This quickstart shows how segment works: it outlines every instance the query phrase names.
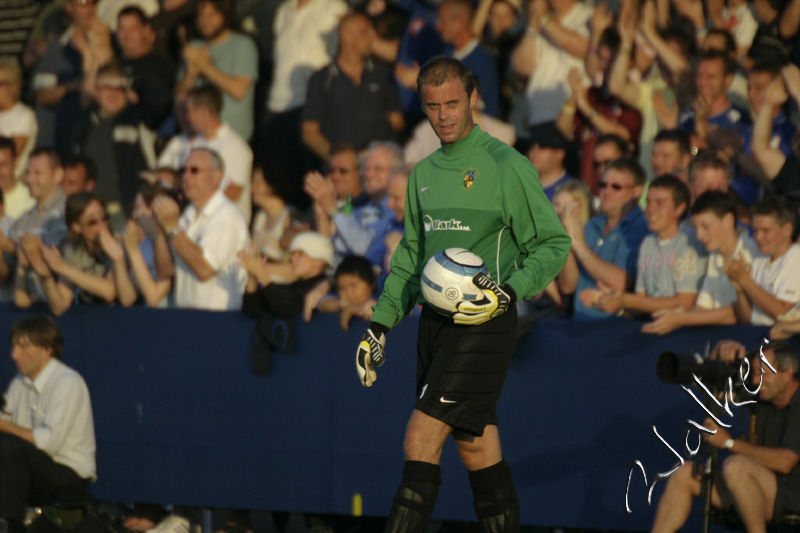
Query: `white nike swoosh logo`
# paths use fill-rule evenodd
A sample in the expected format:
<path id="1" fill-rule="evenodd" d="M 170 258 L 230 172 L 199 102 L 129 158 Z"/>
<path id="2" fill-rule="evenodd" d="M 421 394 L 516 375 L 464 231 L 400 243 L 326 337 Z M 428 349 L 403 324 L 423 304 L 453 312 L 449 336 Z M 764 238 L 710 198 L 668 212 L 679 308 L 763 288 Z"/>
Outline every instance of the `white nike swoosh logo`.
<path id="1" fill-rule="evenodd" d="M 426 191 L 429 187 L 424 187 L 420 189 L 420 192 L 422 192 Z"/>
<path id="2" fill-rule="evenodd" d="M 446 400 L 444 396 L 443 396 L 441 397 L 440 398 L 440 402 L 443 403 L 457 403 L 457 401 L 450 400 Z"/>

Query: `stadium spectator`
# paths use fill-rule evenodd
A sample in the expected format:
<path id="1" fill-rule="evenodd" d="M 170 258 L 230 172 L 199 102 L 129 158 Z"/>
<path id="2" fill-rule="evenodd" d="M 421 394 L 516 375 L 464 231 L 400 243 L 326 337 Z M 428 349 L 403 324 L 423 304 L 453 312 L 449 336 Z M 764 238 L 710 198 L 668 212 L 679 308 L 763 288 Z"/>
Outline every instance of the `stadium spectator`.
<path id="1" fill-rule="evenodd" d="M 155 133 L 147 127 L 150 122 L 146 109 L 140 105 L 132 105 L 128 91 L 130 80 L 121 64 L 115 60 L 100 68 L 96 76 L 97 99 L 98 107 L 86 119 L 75 126 L 75 152 L 89 157 L 97 166 L 97 179 L 95 191 L 105 203 L 110 219 L 112 230 L 116 232 L 121 231 L 124 226 L 126 215 L 131 210 L 136 193 L 142 184 L 140 173 L 155 166 Z"/>
<path id="2" fill-rule="evenodd" d="M 718 51 L 729 57 L 734 63 L 734 72 L 732 81 L 728 88 L 728 96 L 731 102 L 744 109 L 750 109 L 747 94 L 747 78 L 740 65 L 737 59 L 737 53 L 736 44 L 730 32 L 723 29 L 711 28 L 700 43 L 700 50 L 703 52 L 714 50 Z"/>
<path id="3" fill-rule="evenodd" d="M 4 137 L 0 137 L 0 189 L 3 192 L 5 201 L 5 212 L 10 218 L 17 219 L 25 212 L 32 208 L 36 201 L 31 198 L 26 184 L 18 180 L 15 175 L 16 161 L 16 145 L 11 138 Z"/>
<path id="4" fill-rule="evenodd" d="M 566 294 L 576 294 L 574 319 L 598 319 L 612 316 L 595 307 L 599 293 L 598 288 L 603 287 L 618 291 L 627 291 L 634 284 L 639 246 L 647 231 L 646 221 L 637 204 L 645 183 L 645 172 L 635 160 L 628 158 L 621 158 L 609 163 L 600 182 L 600 215 L 591 219 L 585 226 L 580 225 L 577 211 L 568 211 L 561 222 L 572 239 L 571 254 L 576 261 L 568 261 L 558 280 L 560 291 Z"/>
<path id="5" fill-rule="evenodd" d="M 498 114 L 499 86 L 497 70 L 497 65 L 494 58 L 478 39 L 473 29 L 474 9 L 472 3 L 468 0 L 443 0 L 439 7 L 436 29 L 444 45 L 443 54 L 451 56 L 462 61 L 473 72 L 480 87 L 480 97 L 482 104 L 482 112 L 495 118 Z"/>
<path id="6" fill-rule="evenodd" d="M 335 230 L 332 226 L 332 220 L 338 211 L 350 213 L 356 208 L 368 204 L 370 200 L 368 195 L 362 191 L 362 186 L 359 175 L 359 159 L 357 150 L 350 146 L 343 146 L 334 149 L 328 164 L 328 173 L 327 177 L 316 171 L 309 172 L 305 178 L 304 190 L 313 200 L 313 209 L 317 230 L 324 235 L 332 236 Z"/>
<path id="7" fill-rule="evenodd" d="M 93 160 L 87 156 L 77 155 L 67 157 L 64 163 L 64 178 L 62 184 L 62 189 L 67 196 L 80 192 L 94 192 L 97 182 L 97 167 Z"/>
<path id="8" fill-rule="evenodd" d="M 285 255 L 285 251 L 281 245 L 281 241 L 286 231 L 292 223 L 294 215 L 294 209 L 288 205 L 278 190 L 279 185 L 279 179 L 269 173 L 270 165 L 262 164 L 256 164 L 253 169 L 252 178 L 252 191 L 253 205 L 256 210 L 251 227 L 251 239 L 265 258 L 274 261 L 282 261 Z"/>
<path id="9" fill-rule="evenodd" d="M 730 188 L 732 179 L 729 166 L 710 151 L 702 151 L 695 156 L 691 161 L 689 165 L 689 179 L 688 183 L 692 194 L 693 201 L 707 191 L 715 191 L 728 192 Z"/>
<path id="10" fill-rule="evenodd" d="M 14 142 L 17 156 L 14 174 L 17 180 L 21 180 L 24 175 L 29 155 L 36 143 L 38 132 L 38 123 L 34 111 L 20 100 L 23 82 L 23 73 L 16 58 L 6 57 L 0 57 L 0 136 L 11 138 Z"/>
<path id="11" fill-rule="evenodd" d="M 338 27 L 339 45 L 338 51 L 333 61 L 310 77 L 301 128 L 303 142 L 317 157 L 324 161 L 328 159 L 332 146 L 347 144 L 362 147 L 375 140 L 389 140 L 404 128 L 401 106 L 391 71 L 386 64 L 372 57 L 372 43 L 375 38 L 375 32 L 367 16 L 357 13 L 349 13 L 343 17 Z"/>
<path id="12" fill-rule="evenodd" d="M 264 121 L 264 139 L 265 155 L 272 160 L 281 162 L 292 186 L 288 200 L 302 210 L 309 206 L 309 197 L 303 194 L 303 178 L 306 168 L 303 162 L 305 156 L 301 140 L 301 122 L 310 76 L 330 62 L 336 49 L 336 28 L 340 19 L 347 11 L 347 4 L 342 0 L 293 0 L 281 3 L 275 14 L 273 27 L 274 35 L 272 79 L 267 102 L 267 115 Z"/>
<path id="13" fill-rule="evenodd" d="M 121 9 L 117 18 L 116 40 L 119 45 L 121 62 L 128 69 L 131 80 L 131 89 L 152 118 L 152 127 L 158 127 L 172 110 L 173 100 L 173 89 L 176 72 L 176 66 L 169 57 L 155 51 L 156 35 L 148 17 L 138 6 L 130 5 Z"/>
<path id="14" fill-rule="evenodd" d="M 152 207 L 153 200 L 160 194 L 175 195 L 172 190 L 162 185 L 148 185 L 143 186 L 137 195 L 132 214 L 126 225 L 123 241 L 124 252 L 108 243 L 106 247 L 114 252 L 108 254 L 114 262 L 114 273 L 118 288 L 120 304 L 127 307 L 139 301 L 139 294 L 148 307 L 167 307 L 174 274 L 174 265 L 164 233 L 159 231 L 155 222 Z M 161 248 L 160 258 L 167 264 L 156 264 L 156 246 Z M 125 261 L 126 254 L 130 268 L 130 273 Z"/>
<path id="15" fill-rule="evenodd" d="M 570 88 L 567 79 L 570 69 L 574 67 L 585 76 L 583 60 L 589 49 L 589 22 L 593 13 L 593 8 L 579 0 L 564 0 L 551 3 L 543 0 L 528 3 L 528 26 L 526 33 L 513 53 L 512 66 L 517 73 L 529 79 L 525 93 L 529 107 L 528 124 L 533 125 L 543 122 L 555 120 L 570 94 Z"/>
<path id="16" fill-rule="evenodd" d="M 791 243 L 795 219 L 795 215 L 783 200 L 775 197 L 769 197 L 758 201 L 752 208 L 754 237 L 761 254 L 754 258 L 750 267 L 741 260 L 734 257 L 725 263 L 724 270 L 731 280 L 736 291 L 736 299 L 734 309 L 738 322 L 756 325 L 773 325 L 776 319 L 790 311 L 794 305 L 800 302 L 800 276 L 797 275 L 800 268 L 800 245 Z"/>
<path id="17" fill-rule="evenodd" d="M 584 227 L 590 219 L 594 217 L 593 197 L 591 189 L 587 184 L 574 179 L 559 187 L 552 200 L 554 209 L 561 223 L 565 227 L 565 217 L 577 217 L 577 223 Z M 550 299 L 561 309 L 562 316 L 572 317 L 574 308 L 574 294 L 563 294 L 560 289 L 560 283 L 557 277 L 545 290 Z M 569 268 L 571 272 L 578 267 L 574 254 L 569 254 L 567 263 L 572 263 Z"/>
<path id="18" fill-rule="evenodd" d="M 15 300 L 19 299 L 24 303 L 44 302 L 44 293 L 41 286 L 42 279 L 32 269 L 25 252 L 20 245 L 26 234 L 29 247 L 35 251 L 42 245 L 48 246 L 59 245 L 67 233 L 64 215 L 65 211 L 66 196 L 60 188 L 64 173 L 60 157 L 55 149 L 45 148 L 37 148 L 31 153 L 26 174 L 26 181 L 31 196 L 37 204 L 22 215 L 13 226 L 10 236 L 15 245 L 17 256 L 17 271 L 15 277 Z"/>
<path id="19" fill-rule="evenodd" d="M 325 313 L 340 313 L 340 327 L 346 332 L 349 328 L 350 319 L 358 317 L 369 322 L 372 315 L 372 307 L 376 302 L 376 278 L 372 263 L 363 256 L 352 255 L 344 258 L 336 269 L 334 275 L 334 286 L 336 293 L 330 293 L 331 286 L 327 279 L 306 294 L 304 302 L 304 318 L 306 322 L 310 321 L 313 311 L 318 310 Z"/>
<path id="20" fill-rule="evenodd" d="M 553 122 L 546 122 L 532 127 L 529 135 L 530 147 L 527 151 L 527 156 L 538 172 L 539 178 L 544 192 L 548 199 L 552 202 L 555 194 L 559 187 L 574 178 L 565 169 L 564 162 L 569 146 L 569 142 Z"/>
<path id="21" fill-rule="evenodd" d="M 153 211 L 159 225 L 171 243 L 175 267 L 175 305 L 180 308 L 193 308 L 215 310 L 231 310 L 240 308 L 246 276 L 236 259 L 236 253 L 247 245 L 249 239 L 247 226 L 239 210 L 219 189 L 224 177 L 224 164 L 222 158 L 213 150 L 206 148 L 194 148 L 187 158 L 183 178 L 185 194 L 191 204 L 181 214 L 177 201 L 165 195 L 160 195 L 153 202 Z M 156 265 L 165 260 L 159 256 L 165 252 L 159 247 L 155 247 Z"/>
<path id="22" fill-rule="evenodd" d="M 409 22 L 406 26 L 401 42 L 395 65 L 395 78 L 398 84 L 407 126 L 412 127 L 425 118 L 417 92 L 417 77 L 420 70 L 420 66 L 432 58 L 442 53 L 443 44 L 438 33 L 435 28 L 437 22 L 440 3 L 425 0 L 411 0 L 407 5 L 409 13 Z"/>
<path id="23" fill-rule="evenodd" d="M 642 116 L 642 127 L 639 142 L 639 160 L 648 173 L 648 181 L 653 178 L 649 165 L 655 136 L 661 129 L 673 129 L 677 127 L 678 109 L 674 87 L 678 84 L 679 77 L 691 68 L 688 60 L 691 43 L 679 33 L 664 32 L 663 38 L 656 28 L 656 7 L 651 1 L 643 5 L 642 18 L 638 26 L 641 37 L 637 42 L 637 27 L 635 21 L 625 17 L 620 17 L 617 27 L 621 39 L 620 48 L 609 75 L 608 87 L 610 93 L 629 105 L 639 110 Z"/>
<path id="24" fill-rule="evenodd" d="M 250 186 L 253 157 L 252 150 L 243 137 L 239 135 L 235 129 L 222 118 L 223 99 L 219 91 L 213 86 L 207 85 L 191 89 L 186 104 L 187 119 L 191 130 L 196 133 L 189 143 L 190 148 L 207 147 L 219 154 L 224 163 L 225 173 L 222 188 L 224 193 L 238 208 L 247 223 L 251 220 L 252 202 Z M 181 168 L 186 165 L 184 159 L 176 168 Z"/>
<path id="25" fill-rule="evenodd" d="M 740 61 L 746 57 L 758 29 L 758 23 L 752 13 L 749 4 L 746 0 L 730 0 L 724 4 L 713 3 L 715 10 L 710 3 L 709 8 L 712 12 L 710 16 L 714 28 L 730 34 L 735 42 L 736 60 Z M 715 15 L 719 13 L 719 18 Z"/>
<path id="26" fill-rule="evenodd" d="M 657 178 L 669 174 L 679 177 L 684 183 L 689 183 L 689 167 L 692 157 L 688 134 L 677 130 L 662 130 L 656 136 L 653 141 L 651 161 L 652 175 Z"/>
<path id="27" fill-rule="evenodd" d="M 106 242 L 116 243 L 109 232 L 106 213 L 102 200 L 95 193 L 77 193 L 67 198 L 65 210 L 65 220 L 69 233 L 59 247 L 54 245 L 48 246 L 29 234 L 23 236 L 22 247 L 27 261 L 40 280 L 45 299 L 52 312 L 57 316 L 64 314 L 75 300 L 85 305 L 95 305 L 112 303 L 116 300 L 117 290 L 102 236 L 106 236 Z M 23 291 L 15 291 L 15 301 L 18 307 L 29 307 L 33 302 Z"/>
<path id="28" fill-rule="evenodd" d="M 716 51 L 707 51 L 700 56 L 695 71 L 695 87 L 697 95 L 689 107 L 685 109 L 679 120 L 678 129 L 691 133 L 692 145 L 702 149 L 707 147 L 709 134 L 715 129 L 723 129 L 734 130 L 739 134 L 749 121 L 749 115 L 747 111 L 733 104 L 730 100 L 727 92 L 734 76 L 734 65 L 732 60 L 723 53 Z"/>
<path id="29" fill-rule="evenodd" d="M 244 140 L 249 140 L 252 135 L 254 126 L 254 107 L 255 83 L 258 77 L 258 52 L 255 44 L 251 38 L 234 30 L 236 5 L 234 0 L 202 0 L 197 3 L 196 25 L 202 40 L 195 40 L 186 45 L 183 50 L 184 62 L 180 78 L 177 83 L 176 90 L 179 98 L 185 97 L 193 87 L 207 83 L 211 84 L 218 88 L 222 95 L 221 120 L 230 125 Z"/>
<path id="30" fill-rule="evenodd" d="M 332 216 L 328 232 L 320 232 L 333 238 L 335 252 L 335 266 L 345 255 L 366 255 L 381 229 L 394 220 L 395 214 L 387 205 L 386 195 L 389 178 L 393 169 L 402 165 L 402 151 L 396 144 L 376 142 L 371 144 L 364 155 L 362 168 L 364 187 L 364 191 L 369 198 L 369 202 L 362 206 L 354 207 L 351 212 L 339 211 Z M 380 266 L 381 258 L 370 257 Z M 320 225 L 321 231 L 325 227 Z"/>
<path id="31" fill-rule="evenodd" d="M 622 157 L 627 157 L 629 154 L 627 150 L 628 144 L 621 138 L 613 134 L 609 134 L 600 137 L 594 145 L 592 165 L 599 176 L 603 175 L 611 162 Z M 589 184 L 595 193 L 600 193 L 599 183 Z"/>
<path id="32" fill-rule="evenodd" d="M 748 124 L 743 131 L 743 138 L 742 149 L 736 152 L 736 172 L 733 178 L 732 189 L 750 205 L 761 196 L 762 175 L 758 166 L 753 164 L 754 155 L 752 148 L 753 124 Z M 764 104 L 768 88 L 773 81 L 783 82 L 781 75 L 782 64 L 774 62 L 762 60 L 753 65 L 748 75 L 748 97 L 753 114 L 755 118 Z M 770 145 L 778 149 L 786 156 L 791 155 L 792 143 L 798 127 L 789 118 L 784 106 L 772 106 L 772 130 L 770 138 Z"/>
<path id="33" fill-rule="evenodd" d="M 765 59 L 785 63 L 790 59 L 793 45 L 792 40 L 783 33 L 780 28 L 780 14 L 785 2 L 781 0 L 757 0 L 753 5 L 755 16 L 758 22 L 758 27 L 747 56 L 743 61 L 744 68 L 749 69 L 756 61 Z M 785 33 L 787 28 L 783 28 Z"/>
<path id="34" fill-rule="evenodd" d="M 55 146 L 63 155 L 69 152 L 73 126 L 83 115 L 81 100 L 82 93 L 93 93 L 97 69 L 108 62 L 113 56 L 109 29 L 97 16 L 97 2 L 93 0 L 65 0 L 65 10 L 71 21 L 70 27 L 59 37 L 50 42 L 43 56 L 35 68 L 32 85 L 35 92 L 36 112 L 39 129 L 38 146 Z"/>
<path id="35" fill-rule="evenodd" d="M 386 191 L 385 209 L 392 212 L 392 217 L 382 217 L 383 223 L 376 225 L 375 234 L 365 256 L 374 266 L 376 270 L 382 272 L 382 279 L 386 273 L 385 260 L 388 253 L 386 240 L 389 235 L 395 233 L 403 233 L 404 227 L 407 185 L 412 166 L 396 167 L 390 175 Z"/>
<path id="36" fill-rule="evenodd" d="M 662 309 L 671 309 L 679 306 L 686 310 L 694 306 L 706 266 L 706 254 L 702 246 L 686 233 L 680 231 L 680 222 L 688 213 L 690 205 L 690 193 L 684 182 L 674 176 L 664 175 L 651 182 L 647 195 L 647 205 L 645 212 L 649 233 L 643 240 L 639 250 L 636 281 L 634 292 L 614 291 L 603 291 L 598 300 L 598 307 L 608 313 L 633 315 L 649 314 Z"/>
<path id="37" fill-rule="evenodd" d="M 295 236 L 290 247 L 290 260 L 295 281 L 286 284 L 273 282 L 267 270 L 263 268 L 265 263 L 256 249 L 252 247 L 241 251 L 237 254 L 248 274 L 248 278 L 241 310 L 250 317 L 257 318 L 267 315 L 282 318 L 290 318 L 298 315 L 303 311 L 305 295 L 325 279 L 325 270 L 331 266 L 333 261 L 333 247 L 329 238 L 314 232 L 303 232 Z"/>
<path id="38" fill-rule="evenodd" d="M 511 55 L 524 34 L 525 25 L 520 16 L 522 8 L 521 2 L 517 0 L 481 0 L 477 5 L 472 24 L 474 34 L 480 37 L 483 45 L 494 59 L 497 67 L 497 75 L 500 86 L 498 112 L 497 116 L 505 120 L 509 115 L 511 107 L 511 100 L 515 91 L 514 78 L 511 74 Z"/>
<path id="39" fill-rule="evenodd" d="M 555 123 L 566 137 L 579 143 L 581 151 L 579 178 L 596 190 L 603 169 L 596 169 L 593 164 L 594 149 L 600 138 L 605 135 L 615 135 L 624 141 L 627 146 L 635 147 L 639 140 L 641 125 L 641 116 L 638 111 L 610 94 L 604 86 L 587 88 L 583 81 L 585 75 L 577 68 L 573 67 L 568 74 L 568 79 L 572 92 Z M 601 44 L 603 61 L 599 65 L 603 72 L 607 69 L 614 52 L 611 41 L 607 39 Z M 627 147 L 625 152 L 635 152 Z"/>
<path id="40" fill-rule="evenodd" d="M 158 0 L 103 0 L 98 6 L 98 18 L 102 21 L 115 33 L 119 28 L 119 15 L 125 10 L 129 8 L 133 8 L 141 12 L 144 18 L 148 19 L 158 14 L 160 9 Z"/>
<path id="41" fill-rule="evenodd" d="M 697 240 L 702 243 L 709 255 L 705 275 L 695 305 L 687 310 L 681 307 L 653 312 L 654 321 L 644 325 L 641 332 L 657 334 L 665 334 L 684 326 L 707 325 L 728 325 L 737 323 L 733 307 L 737 297 L 736 290 L 724 270 L 724 265 L 735 257 L 749 266 L 758 252 L 756 244 L 747 235 L 740 235 L 736 227 L 736 217 L 737 201 L 732 193 L 711 190 L 696 198 L 691 208 L 691 221 L 696 230 Z"/>
<path id="42" fill-rule="evenodd" d="M 394 64 L 397 58 L 402 37 L 408 22 L 408 15 L 406 11 L 393 3 L 382 0 L 368 0 L 356 9 L 364 13 L 370 20 L 376 32 L 376 37 L 373 43 L 373 52 L 376 57 L 389 64 Z"/>
<path id="43" fill-rule="evenodd" d="M 5 406 L 0 417 L 0 469 L 3 473 L 0 483 L 1 518 L 8 533 L 20 533 L 26 530 L 23 523 L 28 505 L 50 505 L 58 500 L 71 501 L 86 499 L 88 482 L 96 479 L 95 436 L 91 402 L 86 384 L 79 374 L 61 362 L 65 340 L 52 318 L 41 316 L 31 316 L 18 320 L 11 329 L 11 355 L 19 372 L 12 380 L 5 394 Z"/>

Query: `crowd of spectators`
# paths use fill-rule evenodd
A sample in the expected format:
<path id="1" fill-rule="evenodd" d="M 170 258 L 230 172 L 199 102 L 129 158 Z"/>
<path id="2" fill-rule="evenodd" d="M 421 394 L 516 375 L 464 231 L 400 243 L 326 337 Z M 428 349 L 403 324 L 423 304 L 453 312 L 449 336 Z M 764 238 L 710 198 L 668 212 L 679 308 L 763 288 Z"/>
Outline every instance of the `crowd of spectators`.
<path id="1" fill-rule="evenodd" d="M 774 335 L 785 336 L 798 329 L 800 291 L 797 214 L 800 203 L 800 161 L 794 149 L 800 114 L 800 0 L 717 1 L 657 0 L 603 3 L 577 0 L 397 0 L 270 0 L 246 3 L 233 0 L 100 0 L 66 0 L 2 12 L 21 29 L 0 60 L 0 299 L 24 308 L 41 302 L 60 315 L 74 305 L 142 305 L 223 310 L 244 309 L 254 316 L 341 311 L 343 328 L 354 315 L 367 319 L 390 266 L 389 257 L 403 233 L 405 189 L 413 164 L 438 148 L 438 141 L 422 115 L 414 88 L 420 65 L 438 53 L 460 58 L 476 73 L 479 95 L 475 123 L 528 156 L 573 243 L 569 261 L 557 279 L 522 314 L 548 313 L 580 319 L 645 318 L 644 332 L 663 334 L 686 325 L 748 323 L 775 326 Z"/>
<path id="2" fill-rule="evenodd" d="M 800 250 L 797 227 L 800 202 L 800 67 L 800 0 L 615 0 L 253 0 L 60 0 L 33 2 L 22 0 L 0 10 L 3 23 L 14 28 L 0 44 L 0 301 L 21 307 L 46 304 L 57 315 L 76 305 L 138 305 L 246 312 L 249 316 L 312 319 L 316 312 L 339 313 L 343 330 L 355 316 L 368 321 L 403 231 L 406 186 L 414 164 L 440 147 L 415 94 L 419 66 L 438 53 L 457 57 L 476 73 L 479 99 L 474 115 L 477 126 L 527 155 L 573 244 L 567 264 L 555 281 L 531 303 L 520 302 L 521 316 L 565 316 L 577 320 L 642 319 L 645 333 L 661 334 L 695 325 L 752 324 L 770 326 L 773 339 L 800 333 Z"/>

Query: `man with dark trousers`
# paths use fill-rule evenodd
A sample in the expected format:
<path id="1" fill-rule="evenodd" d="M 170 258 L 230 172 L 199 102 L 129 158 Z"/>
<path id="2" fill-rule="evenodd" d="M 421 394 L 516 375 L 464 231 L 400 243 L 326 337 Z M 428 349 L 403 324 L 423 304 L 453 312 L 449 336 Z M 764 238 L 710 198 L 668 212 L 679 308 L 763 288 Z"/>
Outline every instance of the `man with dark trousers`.
<path id="1" fill-rule="evenodd" d="M 430 257 L 448 248 L 461 246 L 483 257 L 491 275 L 476 274 L 474 281 L 485 297 L 477 302 L 461 302 L 453 318 L 439 315 L 426 305 L 421 316 L 418 342 L 417 403 L 409 421 L 404 442 L 405 469 L 386 528 L 387 532 L 423 532 L 436 503 L 441 480 L 440 457 L 446 438 L 452 434 L 469 475 L 477 514 L 484 532 L 518 532 L 520 519 L 519 504 L 509 468 L 502 457 L 495 409 L 515 346 L 516 326 L 515 301 L 540 293 L 566 262 L 570 241 L 542 190 L 536 170 L 523 155 L 482 131 L 473 121 L 472 111 L 478 100 L 472 72 L 459 60 L 442 56 L 433 58 L 420 69 L 417 86 L 424 111 L 443 146 L 416 165 L 409 179 L 405 217 L 405 234 L 392 259 L 391 270 L 368 329 L 357 350 L 356 365 L 362 384 L 370 387 L 376 379 L 375 368 L 384 362 L 385 334 L 418 303 L 424 303 L 420 293 L 420 273 Z"/>
<path id="2" fill-rule="evenodd" d="M 22 523 L 27 505 L 46 505 L 58 500 L 70 500 L 85 494 L 88 481 L 96 478 L 95 452 L 96 448 L 92 409 L 88 389 L 83 379 L 78 373 L 61 362 L 64 340 L 55 322 L 47 316 L 32 316 L 21 319 L 12 327 L 10 338 L 12 345 L 11 356 L 20 372 L 11 382 L 5 396 L 5 406 L 0 416 L 0 531 L 5 527 L 9 533 L 24 532 Z"/>

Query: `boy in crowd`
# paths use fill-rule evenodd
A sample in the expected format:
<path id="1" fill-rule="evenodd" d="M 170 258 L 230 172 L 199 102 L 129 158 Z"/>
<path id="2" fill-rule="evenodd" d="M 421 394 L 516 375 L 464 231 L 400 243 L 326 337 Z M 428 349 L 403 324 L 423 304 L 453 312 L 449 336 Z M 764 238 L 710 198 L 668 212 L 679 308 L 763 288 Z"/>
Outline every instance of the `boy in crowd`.
<path id="1" fill-rule="evenodd" d="M 749 266 L 758 252 L 755 244 L 749 237 L 740 235 L 736 227 L 736 211 L 737 201 L 733 194 L 717 191 L 708 191 L 697 198 L 691 209 L 692 222 L 696 230 L 697 240 L 701 242 L 709 254 L 705 276 L 695 304 L 692 308 L 688 309 L 678 306 L 672 309 L 664 309 L 653 313 L 654 321 L 644 325 L 642 331 L 646 333 L 665 334 L 683 326 L 698 325 L 728 325 L 737 323 L 733 305 L 737 299 L 736 290 L 725 271 L 725 265 L 735 258 Z"/>
<path id="2" fill-rule="evenodd" d="M 755 325 L 773 325 L 776 319 L 790 310 L 800 299 L 800 276 L 796 273 L 800 265 L 800 245 L 792 243 L 794 216 L 791 210 L 783 200 L 777 197 L 767 197 L 757 202 L 752 208 L 754 237 L 762 255 L 755 258 L 749 268 L 742 260 L 733 258 L 725 266 L 725 272 L 731 280 L 736 291 L 736 300 L 733 307 L 739 323 L 749 323 Z"/>
<path id="3" fill-rule="evenodd" d="M 690 194 L 686 185 L 675 176 L 665 175 L 652 181 L 647 196 L 645 215 L 650 233 L 644 239 L 639 251 L 635 292 L 605 291 L 598 300 L 598 307 L 607 313 L 650 314 L 663 309 L 671 309 L 679 306 L 685 310 L 694 306 L 707 262 L 705 250 L 686 233 L 680 231 L 680 223 L 688 212 L 690 203 Z"/>

